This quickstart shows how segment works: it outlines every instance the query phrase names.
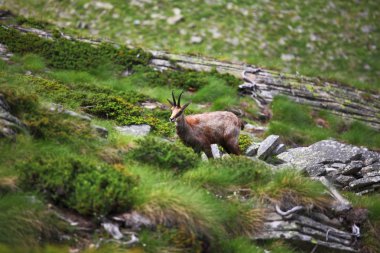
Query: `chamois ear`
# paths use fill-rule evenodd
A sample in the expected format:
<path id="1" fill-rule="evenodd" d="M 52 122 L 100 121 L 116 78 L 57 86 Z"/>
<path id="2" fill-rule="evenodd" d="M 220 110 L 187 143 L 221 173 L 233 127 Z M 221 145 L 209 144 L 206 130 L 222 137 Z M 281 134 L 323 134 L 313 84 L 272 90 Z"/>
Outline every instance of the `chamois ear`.
<path id="1" fill-rule="evenodd" d="M 173 102 L 168 99 L 166 100 L 171 104 L 169 105 L 174 106 Z"/>

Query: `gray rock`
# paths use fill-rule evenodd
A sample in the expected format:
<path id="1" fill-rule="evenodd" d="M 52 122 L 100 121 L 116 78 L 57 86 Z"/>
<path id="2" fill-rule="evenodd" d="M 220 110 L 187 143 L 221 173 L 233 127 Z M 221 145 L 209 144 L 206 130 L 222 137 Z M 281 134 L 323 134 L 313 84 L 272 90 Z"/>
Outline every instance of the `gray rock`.
<path id="1" fill-rule="evenodd" d="M 284 143 L 283 145 L 282 143 L 278 145 L 273 152 L 273 155 L 278 155 L 286 151 L 286 147 Z"/>
<path id="2" fill-rule="evenodd" d="M 360 172 L 362 176 L 363 175 L 364 175 L 371 172 L 380 171 L 380 165 L 378 166 L 377 167 L 375 163 L 374 165 L 370 165 L 362 168 Z"/>
<path id="3" fill-rule="evenodd" d="M 344 163 L 332 163 L 330 166 L 330 167 L 339 169 L 343 169 L 345 166 L 346 168 L 346 164 Z"/>
<path id="4" fill-rule="evenodd" d="M 190 39 L 190 43 L 194 44 L 198 44 L 202 42 L 203 41 L 203 37 L 199 36 L 192 36 Z"/>
<path id="5" fill-rule="evenodd" d="M 311 177 L 317 177 L 322 176 L 326 174 L 326 169 L 323 165 L 319 164 L 315 164 L 317 165 L 310 166 L 307 168 L 306 169 L 308 173 Z"/>
<path id="6" fill-rule="evenodd" d="M 248 156 L 254 156 L 256 155 L 260 145 L 260 143 L 254 143 L 248 147 L 245 153 L 247 157 Z"/>
<path id="7" fill-rule="evenodd" d="M 208 158 L 206 154 L 203 152 L 201 154 L 201 160 L 207 162 L 208 162 Z"/>
<path id="8" fill-rule="evenodd" d="M 167 19 L 167 23 L 170 25 L 173 25 L 177 23 L 182 20 L 183 20 L 183 17 L 181 13 L 181 9 L 177 8 L 175 8 L 173 9 L 174 15 L 170 17 Z"/>
<path id="9" fill-rule="evenodd" d="M 380 182 L 380 176 L 377 176 L 373 177 L 368 177 L 362 178 L 355 180 L 350 183 L 349 182 L 349 187 L 353 190 L 361 188 L 375 184 Z"/>
<path id="10" fill-rule="evenodd" d="M 340 175 L 339 176 L 335 178 L 335 181 L 340 184 L 344 186 L 348 185 L 351 182 L 355 180 L 356 179 L 352 176 L 348 176 Z"/>
<path id="11" fill-rule="evenodd" d="M 376 171 L 368 173 L 367 172 L 366 177 L 371 177 L 380 176 L 380 172 L 379 171 Z"/>
<path id="12" fill-rule="evenodd" d="M 366 166 L 374 163 L 378 161 L 380 161 L 380 153 L 374 151 L 370 151 L 365 148 L 362 148 L 363 152 L 362 156 L 365 164 Z"/>
<path id="13" fill-rule="evenodd" d="M 63 113 L 79 119 L 87 121 L 91 121 L 91 117 L 86 115 L 82 114 L 69 110 L 63 110 Z"/>
<path id="14" fill-rule="evenodd" d="M 277 135 L 270 135 L 262 142 L 261 143 L 259 148 L 257 152 L 257 157 L 260 159 L 264 160 L 269 157 L 276 148 L 280 143 L 280 137 Z"/>
<path id="15" fill-rule="evenodd" d="M 308 167 L 318 164 L 341 163 L 347 163 L 351 161 L 360 159 L 363 152 L 361 148 L 350 145 L 340 143 L 336 141 L 332 140 L 323 140 L 312 145 L 308 147 L 303 147 L 291 149 L 279 155 L 278 154 L 278 158 L 284 161 L 292 164 L 296 167 L 302 170 L 306 169 Z"/>
<path id="16" fill-rule="evenodd" d="M 9 112 L 10 110 L 10 108 L 8 104 L 5 99 L 4 95 L 0 93 L 0 112 Z"/>
<path id="17" fill-rule="evenodd" d="M 108 137 L 108 130 L 105 128 L 97 125 L 93 125 L 91 126 L 94 130 L 95 128 L 95 130 L 101 137 L 106 138 Z"/>
<path id="18" fill-rule="evenodd" d="M 221 153 L 219 149 L 217 144 L 211 144 L 211 151 L 214 158 L 214 159 L 218 159 L 221 158 Z"/>
<path id="19" fill-rule="evenodd" d="M 351 161 L 350 164 L 349 164 L 343 169 L 341 173 L 344 175 L 353 175 L 359 172 L 364 165 L 362 161 Z"/>
<path id="20" fill-rule="evenodd" d="M 146 124 L 141 124 L 143 125 L 132 125 L 124 126 L 118 127 L 120 126 L 115 127 L 116 130 L 123 134 L 128 135 L 143 136 L 148 135 L 152 127 Z"/>
<path id="21" fill-rule="evenodd" d="M 226 153 L 227 154 L 223 154 L 222 157 L 222 159 L 228 159 L 232 157 L 230 155 Z"/>

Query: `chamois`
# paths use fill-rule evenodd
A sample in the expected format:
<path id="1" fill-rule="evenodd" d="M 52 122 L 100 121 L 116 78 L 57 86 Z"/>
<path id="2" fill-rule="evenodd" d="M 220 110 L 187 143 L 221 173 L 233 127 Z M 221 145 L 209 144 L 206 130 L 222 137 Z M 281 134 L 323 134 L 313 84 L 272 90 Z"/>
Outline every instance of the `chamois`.
<path id="1" fill-rule="evenodd" d="M 172 90 L 172 97 L 173 101 L 168 100 L 171 106 L 171 113 L 170 121 L 175 122 L 177 134 L 185 145 L 192 147 L 197 152 L 204 151 L 208 157 L 212 157 L 210 144 L 218 144 L 222 146 L 227 153 L 231 153 L 237 155 L 241 154 L 240 153 L 238 142 L 241 125 L 241 122 L 235 114 L 227 111 L 219 111 L 185 116 L 184 112 L 190 103 L 186 103 L 185 105 L 181 106 L 180 102 L 183 91 L 181 93 L 178 98 L 178 101 L 175 100 L 174 92 Z"/>

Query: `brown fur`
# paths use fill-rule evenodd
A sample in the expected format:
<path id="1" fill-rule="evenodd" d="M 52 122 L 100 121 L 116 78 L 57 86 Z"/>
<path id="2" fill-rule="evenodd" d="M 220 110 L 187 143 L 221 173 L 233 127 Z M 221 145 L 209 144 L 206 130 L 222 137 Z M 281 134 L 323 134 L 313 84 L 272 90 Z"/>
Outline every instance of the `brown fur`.
<path id="1" fill-rule="evenodd" d="M 208 157 L 212 157 L 210 144 L 217 144 L 223 147 L 227 153 L 239 155 L 240 151 L 238 143 L 238 139 L 241 126 L 241 122 L 235 114 L 225 111 L 221 111 L 185 116 L 184 111 L 185 107 L 174 106 L 171 108 L 172 112 L 171 121 L 176 122 L 176 129 L 178 135 L 185 145 L 192 147 L 197 152 L 204 151 Z"/>

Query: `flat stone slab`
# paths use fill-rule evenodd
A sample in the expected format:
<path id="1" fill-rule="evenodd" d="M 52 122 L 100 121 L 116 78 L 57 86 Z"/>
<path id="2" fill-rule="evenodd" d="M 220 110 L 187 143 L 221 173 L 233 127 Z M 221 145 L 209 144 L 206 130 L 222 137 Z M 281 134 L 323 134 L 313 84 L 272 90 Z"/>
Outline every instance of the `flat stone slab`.
<path id="1" fill-rule="evenodd" d="M 280 159 L 288 163 L 292 164 L 299 169 L 303 170 L 311 166 L 319 164 L 338 163 L 344 163 L 346 164 L 353 160 L 361 159 L 361 155 L 366 151 L 361 148 L 346 144 L 341 143 L 333 140 L 324 140 L 316 143 L 308 147 L 303 147 L 291 149 L 277 156 Z"/>
<path id="2" fill-rule="evenodd" d="M 277 147 L 280 143 L 280 137 L 277 135 L 270 135 L 262 142 L 261 143 L 259 148 L 257 152 L 257 157 L 262 160 L 264 160 L 269 157 L 272 153 Z"/>
<path id="3" fill-rule="evenodd" d="M 116 130 L 123 134 L 128 135 L 143 136 L 148 135 L 151 129 L 151 126 L 146 124 L 141 124 L 143 125 L 132 125 L 124 126 L 118 127 L 120 126 L 115 127 Z"/>
<path id="4" fill-rule="evenodd" d="M 217 144 L 211 144 L 211 151 L 214 159 L 217 159 L 221 158 L 221 153 L 219 149 Z"/>
<path id="5" fill-rule="evenodd" d="M 379 183 L 380 181 L 380 176 L 375 176 L 373 177 L 367 177 L 355 180 L 348 184 L 351 189 L 357 189 L 368 186 L 374 184 Z"/>
<path id="6" fill-rule="evenodd" d="M 260 146 L 260 143 L 254 143 L 248 147 L 245 153 L 247 157 L 248 156 L 254 156 L 256 155 L 258 150 Z"/>

